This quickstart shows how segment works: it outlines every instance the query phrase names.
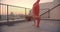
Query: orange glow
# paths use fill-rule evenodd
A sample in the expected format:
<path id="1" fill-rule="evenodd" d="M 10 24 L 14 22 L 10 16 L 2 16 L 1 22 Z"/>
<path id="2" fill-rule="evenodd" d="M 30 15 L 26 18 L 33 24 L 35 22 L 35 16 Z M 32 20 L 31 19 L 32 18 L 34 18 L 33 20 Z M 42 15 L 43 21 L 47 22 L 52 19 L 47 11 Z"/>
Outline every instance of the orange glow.
<path id="1" fill-rule="evenodd" d="M 25 8 L 21 8 L 13 7 L 9 6 L 8 9 L 8 14 L 12 14 L 10 13 L 13 12 L 13 14 L 17 15 L 21 14 L 25 15 Z M 1 12 L 2 10 L 2 15 L 7 15 L 7 8 L 6 10 L 7 7 L 6 6 L 2 6 L 1 10 L 2 8 Z M 30 10 L 31 9 L 26 9 L 26 13 L 28 16 L 28 14 Z"/>

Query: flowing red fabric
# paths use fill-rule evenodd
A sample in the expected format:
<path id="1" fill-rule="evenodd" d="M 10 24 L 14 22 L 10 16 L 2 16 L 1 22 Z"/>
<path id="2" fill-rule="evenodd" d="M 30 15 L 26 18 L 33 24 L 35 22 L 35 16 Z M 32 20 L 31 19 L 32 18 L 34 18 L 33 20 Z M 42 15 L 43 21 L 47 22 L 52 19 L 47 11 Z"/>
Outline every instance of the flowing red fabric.
<path id="1" fill-rule="evenodd" d="M 39 27 L 40 19 L 39 15 L 40 11 L 40 9 L 39 4 L 40 0 L 37 0 L 33 5 L 32 9 L 33 13 L 33 16 L 36 18 L 34 19 L 38 21 L 35 21 L 35 25 L 38 27 Z"/>

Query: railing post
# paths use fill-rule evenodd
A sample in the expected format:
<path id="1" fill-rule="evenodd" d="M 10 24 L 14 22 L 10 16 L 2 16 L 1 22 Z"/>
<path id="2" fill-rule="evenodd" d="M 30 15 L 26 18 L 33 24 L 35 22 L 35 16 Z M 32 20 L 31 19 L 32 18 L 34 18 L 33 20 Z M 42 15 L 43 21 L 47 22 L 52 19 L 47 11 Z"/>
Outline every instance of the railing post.
<path id="1" fill-rule="evenodd" d="M 48 11 L 48 18 L 50 18 L 50 11 Z"/>
<path id="2" fill-rule="evenodd" d="M 25 17 L 26 15 L 26 7 L 25 9 Z"/>
<path id="3" fill-rule="evenodd" d="M 1 19 L 1 3 L 0 5 L 0 21 Z"/>
<path id="4" fill-rule="evenodd" d="M 7 26 L 9 24 L 9 20 L 8 13 L 8 4 L 7 6 Z"/>

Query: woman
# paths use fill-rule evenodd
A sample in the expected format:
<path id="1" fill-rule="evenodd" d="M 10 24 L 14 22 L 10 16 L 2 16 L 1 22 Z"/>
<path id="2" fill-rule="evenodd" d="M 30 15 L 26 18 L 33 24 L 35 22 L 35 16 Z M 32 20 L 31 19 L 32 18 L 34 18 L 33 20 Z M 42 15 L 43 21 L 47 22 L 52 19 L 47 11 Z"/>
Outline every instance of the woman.
<path id="1" fill-rule="evenodd" d="M 34 25 L 35 23 L 36 27 L 39 27 L 40 20 L 40 16 L 39 15 L 40 11 L 39 8 L 40 10 L 39 5 L 40 0 L 37 0 L 33 5 L 32 9 L 33 13 L 32 11 L 33 15 L 32 16 L 34 20 Z"/>

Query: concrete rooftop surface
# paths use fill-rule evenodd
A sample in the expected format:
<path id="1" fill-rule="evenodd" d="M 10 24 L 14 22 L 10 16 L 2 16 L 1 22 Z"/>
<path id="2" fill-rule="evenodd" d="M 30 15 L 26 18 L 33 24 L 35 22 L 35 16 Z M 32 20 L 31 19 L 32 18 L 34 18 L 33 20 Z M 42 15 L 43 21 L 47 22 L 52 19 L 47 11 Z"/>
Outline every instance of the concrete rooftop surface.
<path id="1" fill-rule="evenodd" d="M 40 25 L 40 27 L 38 28 L 33 25 L 34 24 L 33 21 L 30 21 L 28 22 L 29 21 L 17 23 L 13 24 L 15 25 L 9 26 L 6 25 L 0 26 L 0 32 L 60 32 L 60 21 L 50 20 L 41 20 Z"/>

